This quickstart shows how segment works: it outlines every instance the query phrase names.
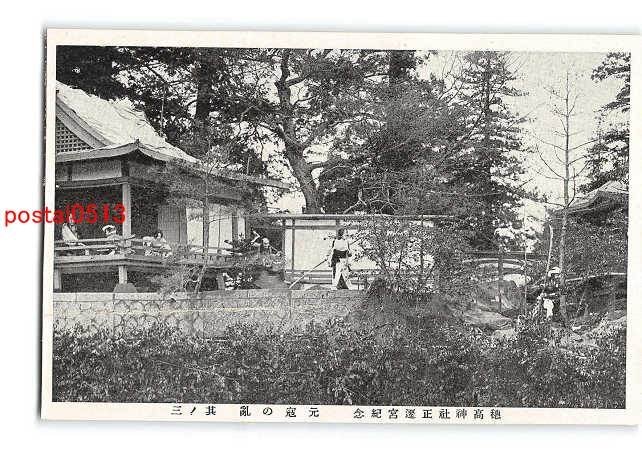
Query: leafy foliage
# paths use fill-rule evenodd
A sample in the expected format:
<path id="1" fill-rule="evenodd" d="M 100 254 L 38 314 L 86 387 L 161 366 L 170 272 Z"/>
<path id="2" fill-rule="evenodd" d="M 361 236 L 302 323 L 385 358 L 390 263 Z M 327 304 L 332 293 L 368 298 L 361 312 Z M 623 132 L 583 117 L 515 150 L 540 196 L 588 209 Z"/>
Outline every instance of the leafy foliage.
<path id="1" fill-rule="evenodd" d="M 153 126 L 173 144 L 200 158 L 218 147 L 222 163 L 232 170 L 276 176 L 294 176 L 305 199 L 307 212 L 341 212 L 350 208 L 361 211 L 390 212 L 397 209 L 398 187 L 411 178 L 407 171 L 423 168 L 436 174 L 434 184 L 458 194 L 476 192 L 478 207 L 472 216 L 478 218 L 490 200 L 496 206 L 506 204 L 506 192 L 515 190 L 507 185 L 497 186 L 497 175 L 510 178 L 520 171 L 510 153 L 519 148 L 519 119 L 510 113 L 503 99 L 518 94 L 510 85 L 515 77 L 506 53 L 471 52 L 450 85 L 435 75 L 419 75 L 433 52 L 329 49 L 256 49 L 62 46 L 58 50 L 57 80 L 107 99 L 127 98 L 145 112 Z M 438 200 L 424 203 L 424 209 L 433 211 L 462 203 L 463 197 L 447 198 L 432 194 Z M 358 194 L 366 202 L 357 206 Z M 268 169 L 266 147 L 270 157 Z"/>
<path id="2" fill-rule="evenodd" d="M 459 70 L 445 78 L 423 77 L 407 69 L 397 70 L 394 78 L 390 72 L 399 61 L 391 51 L 388 62 L 389 74 L 371 89 L 368 120 L 353 124 L 345 133 L 333 142 L 333 152 L 346 156 L 341 163 L 320 173 L 319 182 L 326 210 L 333 212 L 371 212 L 391 214 L 451 214 L 465 217 L 461 224 L 471 232 L 469 237 L 475 247 L 497 247 L 493 235 L 495 228 L 510 223 L 514 215 L 512 211 L 523 193 L 518 180 L 523 171 L 519 154 L 524 151 L 521 136 L 522 119 L 510 111 L 509 98 L 523 94 L 511 87 L 517 76 L 509 54 L 499 52 L 474 52 L 466 54 Z M 431 56 L 420 57 L 409 51 L 404 60 L 413 69 Z"/>
<path id="3" fill-rule="evenodd" d="M 361 244 L 364 256 L 375 262 L 380 270 L 382 279 L 389 288 L 397 292 L 434 293 L 445 293 L 456 294 L 467 291 L 472 283 L 471 272 L 463 263 L 470 248 L 464 234 L 451 225 L 442 223 L 437 226 L 430 222 L 416 218 L 412 219 L 393 216 L 385 220 L 375 217 L 359 221 L 359 228 L 354 236 Z"/>
<path id="4" fill-rule="evenodd" d="M 53 343 L 53 401 L 321 404 L 390 404 L 613 408 L 624 408 L 625 376 L 625 329 L 612 330 L 601 336 L 597 348 L 572 350 L 551 344 L 550 331 L 540 325 L 522 330 L 515 341 L 497 341 L 444 321 L 430 321 L 413 330 L 397 326 L 378 338 L 370 330 L 359 330 L 342 321 L 333 321 L 323 324 L 311 324 L 303 330 L 257 330 L 253 325 L 230 326 L 222 340 L 188 336 L 163 328 L 140 331 L 127 338 L 102 333 L 90 335 L 81 330 L 55 331 Z"/>
<path id="5" fill-rule="evenodd" d="M 586 216 L 574 216 L 569 219 L 566 247 L 568 271 L 578 276 L 601 275 L 608 272 L 625 272 L 628 250 L 628 218 L 626 212 L 621 210 Z"/>
<path id="6" fill-rule="evenodd" d="M 231 253 L 224 269 L 208 269 L 212 272 L 224 274 L 224 278 L 229 280 L 234 289 L 254 289 L 258 287 L 255 282 L 263 271 L 267 270 L 273 272 L 281 271 L 286 262 L 284 255 L 280 252 L 262 253 L 256 248 L 249 245 L 250 239 L 230 241 Z M 160 294 L 167 297 L 178 292 L 185 293 L 195 293 L 197 288 L 201 287 L 207 266 L 204 262 L 194 257 L 189 245 L 172 245 L 172 254 L 165 259 L 165 271 L 150 278 Z M 227 286 L 217 286 L 218 289 L 223 289 Z"/>

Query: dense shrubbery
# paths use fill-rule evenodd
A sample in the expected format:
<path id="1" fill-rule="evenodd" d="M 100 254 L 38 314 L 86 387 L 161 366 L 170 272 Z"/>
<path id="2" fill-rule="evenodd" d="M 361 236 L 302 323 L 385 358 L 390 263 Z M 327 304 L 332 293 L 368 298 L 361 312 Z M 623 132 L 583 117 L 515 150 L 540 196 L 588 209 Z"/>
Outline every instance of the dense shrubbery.
<path id="1" fill-rule="evenodd" d="M 597 348 L 570 349 L 551 344 L 549 329 L 535 326 L 522 330 L 515 340 L 491 340 L 488 336 L 461 328 L 455 324 L 434 320 L 413 331 L 397 327 L 384 334 L 353 330 L 349 324 L 337 321 L 296 331 L 257 331 L 254 327 L 239 325 L 229 328 L 223 340 L 186 336 L 167 329 L 156 328 L 124 338 L 101 334 L 88 335 L 77 329 L 73 331 L 54 331 L 53 401 L 247 403 L 336 404 L 394 404 L 612 408 L 624 408 L 625 376 L 625 329 L 614 330 L 599 338 Z"/>

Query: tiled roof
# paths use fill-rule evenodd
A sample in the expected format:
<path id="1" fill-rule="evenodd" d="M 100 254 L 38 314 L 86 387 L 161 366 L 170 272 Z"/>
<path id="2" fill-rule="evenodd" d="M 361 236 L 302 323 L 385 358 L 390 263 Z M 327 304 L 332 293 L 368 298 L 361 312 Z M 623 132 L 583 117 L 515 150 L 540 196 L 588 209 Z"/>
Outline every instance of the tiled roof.
<path id="1" fill-rule="evenodd" d="M 575 199 L 569 206 L 569 211 L 572 212 L 590 209 L 602 200 L 607 199 L 618 202 L 625 203 L 628 199 L 628 187 L 623 183 L 616 181 L 608 181 L 606 183 L 582 196 Z"/>

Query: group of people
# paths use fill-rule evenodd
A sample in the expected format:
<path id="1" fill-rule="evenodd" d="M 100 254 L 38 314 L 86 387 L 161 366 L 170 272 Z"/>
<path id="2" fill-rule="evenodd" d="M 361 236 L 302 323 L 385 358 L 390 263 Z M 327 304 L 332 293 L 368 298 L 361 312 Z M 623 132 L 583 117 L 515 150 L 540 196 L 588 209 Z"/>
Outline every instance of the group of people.
<path id="1" fill-rule="evenodd" d="M 229 250 L 233 255 L 240 256 L 254 253 L 265 254 L 277 254 L 281 252 L 273 247 L 268 237 L 262 237 L 256 230 L 252 230 L 252 238 L 245 239 L 242 235 L 236 240 L 224 240 L 225 243 L 231 246 Z"/>
<path id="2" fill-rule="evenodd" d="M 268 237 L 262 237 L 256 230 L 252 230 L 253 236 L 250 242 L 250 247 L 256 250 L 260 254 L 275 254 L 279 251 L 272 246 Z"/>
<path id="3" fill-rule="evenodd" d="M 350 280 L 350 260 L 351 254 L 349 242 L 346 238 L 345 229 L 339 229 L 329 249 L 326 259 L 332 270 L 332 286 L 336 289 L 353 289 Z M 164 237 L 162 230 L 157 230 L 153 236 L 146 236 L 142 238 L 145 255 L 168 257 L 172 255 L 172 248 Z M 280 253 L 271 244 L 269 238 L 263 237 L 253 229 L 253 235 L 249 242 L 244 242 L 244 247 L 256 251 L 260 254 L 271 255 Z M 102 230 L 107 240 L 114 241 L 114 245 L 108 246 L 104 249 L 99 249 L 96 253 L 108 254 L 112 255 L 124 249 L 123 243 L 124 239 L 117 231 L 115 225 L 105 225 Z M 80 239 L 76 225 L 72 219 L 62 224 L 61 229 L 62 238 L 67 246 L 76 248 L 87 247 Z M 85 254 L 89 255 L 89 249 L 85 249 Z"/>
<path id="4" fill-rule="evenodd" d="M 103 248 L 96 249 L 94 253 L 101 254 L 113 255 L 119 252 L 131 252 L 131 249 L 126 249 L 124 243 L 135 236 L 124 238 L 117 231 L 116 226 L 109 224 L 102 227 L 102 231 L 104 235 L 104 239 L 107 240 L 107 245 Z M 143 244 L 145 248 L 145 255 L 168 257 L 173 253 L 170 245 L 164 237 L 162 230 L 157 230 L 153 236 L 146 236 L 142 238 Z M 65 244 L 71 248 L 83 250 L 85 255 L 90 255 L 89 249 L 86 244 L 81 241 L 76 224 L 71 216 L 69 220 L 61 225 L 61 236 Z"/>
<path id="5" fill-rule="evenodd" d="M 84 254 L 89 256 L 90 252 L 85 243 L 81 242 L 77 226 L 72 217 L 70 217 L 69 220 L 61 225 L 61 233 L 62 239 L 67 246 L 78 249 L 84 249 Z M 118 250 L 122 237 L 118 234 L 115 225 L 105 225 L 102 229 L 106 239 L 110 241 L 114 241 L 114 245 L 110 245 L 103 249 L 96 250 L 96 253 L 103 254 L 115 254 Z"/>

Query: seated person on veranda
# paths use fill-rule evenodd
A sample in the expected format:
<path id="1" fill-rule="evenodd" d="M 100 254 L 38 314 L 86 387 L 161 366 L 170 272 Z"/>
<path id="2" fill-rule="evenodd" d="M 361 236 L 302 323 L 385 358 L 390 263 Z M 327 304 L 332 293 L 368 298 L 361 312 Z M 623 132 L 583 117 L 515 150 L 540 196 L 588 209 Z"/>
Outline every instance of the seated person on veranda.
<path id="1" fill-rule="evenodd" d="M 125 248 L 125 240 L 122 236 L 118 234 L 114 225 L 107 225 L 102 228 L 102 230 L 105 234 L 105 238 L 109 241 L 113 241 L 114 245 L 110 245 L 99 253 L 114 255 L 118 252 L 124 254 L 133 252 L 131 249 L 127 250 Z M 130 239 L 134 236 L 130 236 L 130 237 L 126 239 Z"/>
<path id="2" fill-rule="evenodd" d="M 145 251 L 145 255 L 150 256 L 161 256 L 166 258 L 172 255 L 172 251 L 171 247 L 167 241 L 164 237 L 162 230 L 157 230 L 154 236 L 147 236 L 143 237 L 143 246 L 148 247 Z"/>
<path id="3" fill-rule="evenodd" d="M 79 242 L 79 238 L 76 225 L 70 217 L 69 223 L 62 223 L 61 228 L 62 239 L 67 246 L 79 248 L 86 247 L 84 243 Z M 85 255 L 89 255 L 89 249 L 84 250 Z"/>
<path id="4" fill-rule="evenodd" d="M 271 254 L 276 254 L 281 253 L 271 245 L 269 238 L 265 237 L 261 237 L 256 231 L 253 231 L 254 237 L 250 244 L 257 252 L 257 253 L 262 255 Z"/>

